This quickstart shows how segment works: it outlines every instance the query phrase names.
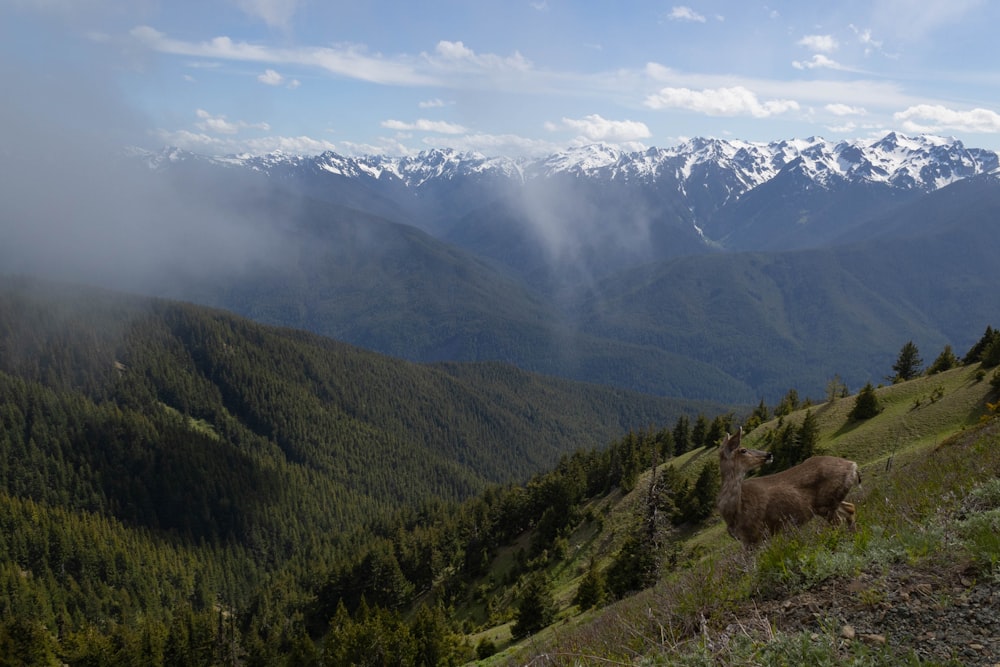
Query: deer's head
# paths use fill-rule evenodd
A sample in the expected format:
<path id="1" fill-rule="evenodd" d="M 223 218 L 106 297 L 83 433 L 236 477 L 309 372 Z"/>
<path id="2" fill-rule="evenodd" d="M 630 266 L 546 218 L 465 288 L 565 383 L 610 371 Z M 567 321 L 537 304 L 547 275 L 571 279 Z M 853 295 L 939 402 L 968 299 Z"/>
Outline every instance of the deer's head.
<path id="1" fill-rule="evenodd" d="M 720 446 L 720 464 L 723 469 L 728 469 L 741 477 L 747 473 L 759 468 L 773 459 L 773 455 L 769 452 L 761 450 L 749 449 L 742 446 L 741 441 L 743 432 L 741 427 L 736 433 L 726 435 Z"/>

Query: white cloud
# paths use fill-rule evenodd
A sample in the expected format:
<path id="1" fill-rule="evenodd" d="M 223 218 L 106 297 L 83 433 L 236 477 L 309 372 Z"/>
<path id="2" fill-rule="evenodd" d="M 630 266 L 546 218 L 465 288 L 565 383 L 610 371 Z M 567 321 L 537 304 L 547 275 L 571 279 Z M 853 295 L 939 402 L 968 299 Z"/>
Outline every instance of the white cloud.
<path id="1" fill-rule="evenodd" d="M 381 54 L 371 54 L 362 46 L 355 44 L 341 44 L 329 47 L 304 47 L 282 48 L 234 40 L 227 36 L 218 36 L 206 41 L 192 42 L 175 39 L 149 26 L 137 26 L 130 31 L 130 37 L 147 48 L 163 53 L 193 57 L 280 65 L 284 64 L 320 68 L 338 76 L 386 85 L 429 86 L 456 85 L 455 75 L 471 76 L 482 87 L 489 87 L 496 82 L 490 75 L 525 74 L 532 71 L 533 64 L 517 51 L 506 57 L 489 53 L 477 53 L 460 41 L 440 40 L 431 54 L 424 52 L 416 56 L 387 57 Z"/>
<path id="2" fill-rule="evenodd" d="M 882 40 L 877 40 L 873 37 L 871 29 L 862 29 L 852 24 L 848 26 L 855 34 L 859 42 L 863 45 L 865 56 L 869 56 L 873 52 L 877 52 L 881 53 L 883 44 Z"/>
<path id="3" fill-rule="evenodd" d="M 218 134 L 224 134 L 231 135 L 236 134 L 244 129 L 254 129 L 267 131 L 271 128 L 267 122 L 253 123 L 248 123 L 244 121 L 231 122 L 223 115 L 216 116 L 202 109 L 197 109 L 195 114 L 201 120 L 194 125 L 205 132 L 212 132 Z"/>
<path id="4" fill-rule="evenodd" d="M 837 40 L 832 35 L 806 35 L 798 41 L 798 45 L 803 46 L 815 52 L 831 53 L 839 47 Z"/>
<path id="5" fill-rule="evenodd" d="M 532 63 L 516 51 L 510 56 L 505 57 L 492 54 L 479 54 L 464 45 L 462 41 L 453 42 L 445 40 L 440 40 L 435 49 L 436 57 L 423 54 L 427 60 L 438 65 L 449 65 L 472 66 L 479 69 L 490 70 L 507 70 L 526 71 L 532 69 Z"/>
<path id="6" fill-rule="evenodd" d="M 417 85 L 430 85 L 443 83 L 440 79 L 428 73 L 418 71 L 410 61 L 403 58 L 393 60 L 367 54 L 364 49 L 355 45 L 342 45 L 335 47 L 273 48 L 245 42 L 235 42 L 227 36 L 221 36 L 200 42 L 188 42 L 171 38 L 150 26 L 137 26 L 130 31 L 131 37 L 149 49 L 163 53 L 193 57 L 273 64 L 293 64 L 319 68 L 340 76 L 382 84 Z"/>
<path id="7" fill-rule="evenodd" d="M 443 121 L 435 121 L 424 119 L 420 119 L 412 123 L 389 119 L 391 120 L 382 121 L 381 126 L 393 130 L 406 132 L 413 131 L 429 132 L 453 135 L 462 134 L 468 132 L 467 128 L 460 125 Z"/>
<path id="8" fill-rule="evenodd" d="M 777 99 L 762 101 L 750 90 L 742 86 L 724 88 L 695 90 L 687 88 L 663 88 L 657 94 L 648 96 L 644 105 L 653 109 L 665 109 L 670 108 L 690 110 L 712 116 L 742 116 L 747 115 L 762 118 L 799 109 L 799 104 L 795 100 Z"/>
<path id="9" fill-rule="evenodd" d="M 828 112 L 838 116 L 861 115 L 866 115 L 867 113 L 866 109 L 862 107 L 858 107 L 840 103 L 832 103 L 827 105 L 823 108 Z"/>
<path id="10" fill-rule="evenodd" d="M 674 6 L 666 16 L 670 20 L 706 23 L 706 18 L 689 7 L 685 6 Z"/>
<path id="11" fill-rule="evenodd" d="M 792 66 L 797 69 L 803 70 L 810 69 L 816 69 L 820 68 L 825 69 L 842 70 L 846 69 L 839 63 L 821 54 L 814 54 L 812 58 L 808 61 L 793 61 Z"/>
<path id="12" fill-rule="evenodd" d="M 236 0 L 236 4 L 245 12 L 254 17 L 262 20 L 267 24 L 273 27 L 286 28 L 298 8 L 299 0 Z"/>
<path id="13" fill-rule="evenodd" d="M 268 136 L 248 138 L 239 138 L 232 136 L 221 137 L 185 130 L 173 131 L 159 130 L 153 133 L 165 145 L 208 154 L 243 154 L 247 153 L 256 155 L 279 152 L 297 155 L 313 155 L 328 151 L 336 151 L 337 147 L 333 143 L 304 135 L 295 137 L 279 136 Z"/>
<path id="14" fill-rule="evenodd" d="M 418 108 L 424 109 L 431 108 L 440 108 L 445 106 L 445 102 L 438 98 L 422 101 L 418 102 Z"/>
<path id="15" fill-rule="evenodd" d="M 284 76 L 272 69 L 266 69 L 264 73 L 257 76 L 258 81 L 266 85 L 276 86 L 281 85 L 284 81 Z"/>
<path id="16" fill-rule="evenodd" d="M 948 130 L 983 133 L 1000 133 L 1000 114 L 988 109 L 978 108 L 965 111 L 950 109 L 940 105 L 919 104 L 894 114 L 894 119 L 902 125 L 904 131 L 918 133 L 930 133 Z"/>
<path id="17" fill-rule="evenodd" d="M 650 137 L 651 133 L 645 123 L 630 120 L 618 121 L 606 119 L 597 114 L 590 114 L 581 119 L 561 118 L 562 125 L 582 134 L 587 140 L 594 141 L 627 142 Z M 553 126 L 549 125 L 549 129 L 557 129 Z"/>

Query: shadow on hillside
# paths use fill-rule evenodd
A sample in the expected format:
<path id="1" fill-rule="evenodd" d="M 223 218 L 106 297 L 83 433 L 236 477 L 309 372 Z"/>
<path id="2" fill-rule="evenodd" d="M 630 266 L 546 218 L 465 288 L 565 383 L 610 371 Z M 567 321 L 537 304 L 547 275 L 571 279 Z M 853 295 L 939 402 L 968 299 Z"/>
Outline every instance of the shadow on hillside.
<path id="1" fill-rule="evenodd" d="M 848 418 L 834 434 L 832 438 L 838 438 L 851 432 L 859 427 L 868 420 L 861 419 L 852 419 Z"/>
<path id="2" fill-rule="evenodd" d="M 718 452 L 718 446 L 714 444 L 710 445 L 704 446 L 695 451 L 683 464 L 678 467 L 678 471 L 683 471 L 702 459 L 707 454 L 711 452 Z"/>

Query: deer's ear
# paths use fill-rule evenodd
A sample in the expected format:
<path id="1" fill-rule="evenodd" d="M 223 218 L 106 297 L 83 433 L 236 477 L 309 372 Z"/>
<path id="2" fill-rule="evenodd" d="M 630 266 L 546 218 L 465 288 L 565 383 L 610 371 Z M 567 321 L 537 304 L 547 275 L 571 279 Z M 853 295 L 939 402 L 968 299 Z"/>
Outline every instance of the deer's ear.
<path id="1" fill-rule="evenodd" d="M 722 442 L 722 447 L 727 450 L 734 450 L 740 446 L 741 435 L 741 431 L 737 431 L 736 433 L 726 435 Z"/>

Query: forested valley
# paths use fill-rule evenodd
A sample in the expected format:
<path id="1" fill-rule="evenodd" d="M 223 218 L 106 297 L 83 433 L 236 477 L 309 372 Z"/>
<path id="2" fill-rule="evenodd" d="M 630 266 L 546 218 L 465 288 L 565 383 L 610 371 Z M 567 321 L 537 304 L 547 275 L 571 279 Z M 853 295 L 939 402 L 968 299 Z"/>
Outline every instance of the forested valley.
<path id="1" fill-rule="evenodd" d="M 720 477 L 713 449 L 726 432 L 766 424 L 760 444 L 775 453 L 775 468 L 792 465 L 820 449 L 816 416 L 848 392 L 835 377 L 824 400 L 801 399 L 793 388 L 777 405 L 748 408 L 681 402 L 538 376 L 494 363 L 425 365 L 403 362 L 294 330 L 271 328 L 203 307 L 19 278 L 6 278 L 0 295 L 0 664 L 83 665 L 454 665 L 494 656 L 498 627 L 511 642 L 545 629 L 561 614 L 602 606 L 655 584 L 663 572 L 698 557 L 681 540 L 712 524 Z M 1000 361 L 1000 332 L 989 328 L 961 360 L 947 347 L 925 371 L 913 342 L 906 344 L 889 379 L 894 383 L 979 364 L 972 398 L 1000 389 L 1000 380 L 982 381 Z M 861 391 L 847 424 L 871 419 L 881 410 L 871 384 Z M 910 411 L 942 401 L 943 385 L 915 399 Z M 552 576 L 565 582 L 558 601 L 552 591 Z"/>
<path id="2" fill-rule="evenodd" d="M 418 596 L 435 602 L 406 622 L 412 646 L 422 646 L 453 626 L 443 608 L 448 596 L 425 594 L 448 573 L 477 569 L 491 546 L 538 520 L 546 507 L 553 536 L 576 498 L 626 482 L 642 464 L 633 434 L 700 414 L 722 412 L 718 405 L 687 403 L 537 376 L 494 363 L 422 365 L 402 362 L 298 331 L 270 328 L 202 307 L 19 278 L 4 278 L 0 287 L 0 523 L 0 654 L 19 664 L 275 664 L 319 649 L 331 618 L 343 613 L 378 616 L 411 608 Z M 557 467 L 575 473 L 550 484 L 544 474 L 523 487 L 530 476 Z M 631 453 L 607 445 L 630 431 Z M 445 664 L 460 655 L 454 646 Z"/>

